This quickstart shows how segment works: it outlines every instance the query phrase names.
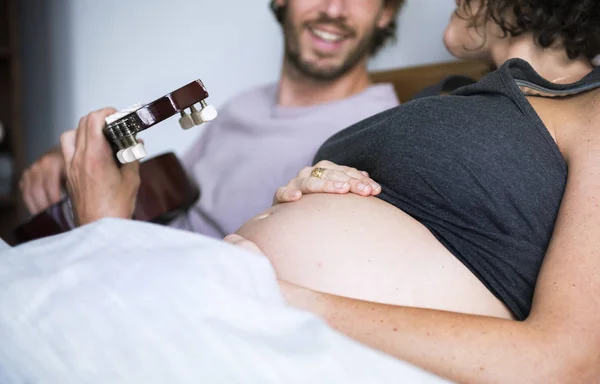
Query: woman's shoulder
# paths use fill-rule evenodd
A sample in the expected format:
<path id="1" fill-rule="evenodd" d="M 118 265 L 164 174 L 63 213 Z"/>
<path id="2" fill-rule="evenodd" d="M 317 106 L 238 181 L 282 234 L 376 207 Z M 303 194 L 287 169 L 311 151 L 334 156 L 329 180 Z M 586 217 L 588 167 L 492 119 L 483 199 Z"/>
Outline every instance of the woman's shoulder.
<path id="1" fill-rule="evenodd" d="M 561 99 L 557 99 L 549 100 L 544 107 L 547 114 L 551 115 L 552 123 L 556 133 L 556 139 L 560 149 L 568 163 L 575 157 L 585 156 L 586 158 L 592 156 L 600 162 L 600 88 L 596 88 L 587 92 Z"/>

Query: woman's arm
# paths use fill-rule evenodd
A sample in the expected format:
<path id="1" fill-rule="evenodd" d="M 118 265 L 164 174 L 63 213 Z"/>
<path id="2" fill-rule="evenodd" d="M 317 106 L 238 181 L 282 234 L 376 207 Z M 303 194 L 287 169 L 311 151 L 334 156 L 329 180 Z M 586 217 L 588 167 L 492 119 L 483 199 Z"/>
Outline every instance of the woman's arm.
<path id="1" fill-rule="evenodd" d="M 567 185 L 551 242 L 539 275 L 530 316 L 522 322 L 424 309 L 381 305 L 314 292 L 282 282 L 282 290 L 290 304 L 313 312 L 321 316 L 333 327 L 356 340 L 455 381 L 485 383 L 508 382 L 538 383 L 584 383 L 600 381 L 600 143 L 600 137 L 581 139 L 568 152 L 569 173 Z"/>

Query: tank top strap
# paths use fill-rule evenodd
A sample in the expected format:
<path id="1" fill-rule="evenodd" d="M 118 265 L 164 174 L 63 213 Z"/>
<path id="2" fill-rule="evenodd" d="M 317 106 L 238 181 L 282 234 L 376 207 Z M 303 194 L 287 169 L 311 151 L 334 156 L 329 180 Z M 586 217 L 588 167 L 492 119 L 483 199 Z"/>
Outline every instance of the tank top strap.
<path id="1" fill-rule="evenodd" d="M 525 96 L 537 96 L 554 98 L 555 97 L 564 97 L 578 94 L 600 88 L 600 67 L 595 68 L 583 78 L 577 82 L 566 84 L 556 84 L 541 77 L 533 68 L 529 63 L 521 59 L 512 59 L 504 63 L 501 68 L 511 76 Z"/>

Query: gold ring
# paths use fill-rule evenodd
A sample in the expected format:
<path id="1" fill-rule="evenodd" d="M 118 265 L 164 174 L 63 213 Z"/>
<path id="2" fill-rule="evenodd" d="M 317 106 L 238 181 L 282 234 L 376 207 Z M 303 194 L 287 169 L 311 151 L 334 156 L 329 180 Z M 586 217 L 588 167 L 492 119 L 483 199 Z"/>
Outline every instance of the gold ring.
<path id="1" fill-rule="evenodd" d="M 321 178 L 325 170 L 324 168 L 317 167 L 312 170 L 311 175 L 312 177 Z"/>

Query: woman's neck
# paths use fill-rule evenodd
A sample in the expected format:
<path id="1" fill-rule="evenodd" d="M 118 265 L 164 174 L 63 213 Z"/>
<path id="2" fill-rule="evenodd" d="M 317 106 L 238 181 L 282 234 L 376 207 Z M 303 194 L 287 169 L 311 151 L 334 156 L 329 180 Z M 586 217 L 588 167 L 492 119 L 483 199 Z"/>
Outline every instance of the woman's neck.
<path id="1" fill-rule="evenodd" d="M 593 70 L 592 62 L 583 56 L 576 59 L 569 59 L 564 48 L 560 47 L 543 48 L 535 43 L 531 34 L 524 34 L 524 35 L 507 39 L 502 43 L 494 45 L 491 50 L 491 55 L 496 66 L 500 66 L 509 59 L 515 58 L 519 58 L 528 62 L 540 76 L 553 83 L 560 84 L 566 84 L 576 82 Z"/>

